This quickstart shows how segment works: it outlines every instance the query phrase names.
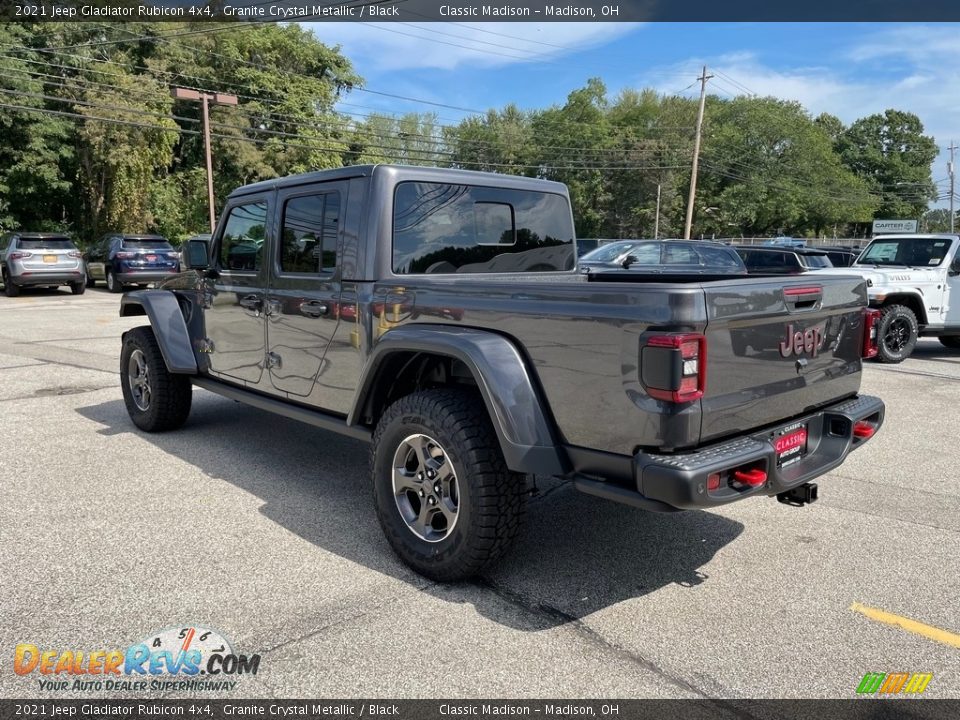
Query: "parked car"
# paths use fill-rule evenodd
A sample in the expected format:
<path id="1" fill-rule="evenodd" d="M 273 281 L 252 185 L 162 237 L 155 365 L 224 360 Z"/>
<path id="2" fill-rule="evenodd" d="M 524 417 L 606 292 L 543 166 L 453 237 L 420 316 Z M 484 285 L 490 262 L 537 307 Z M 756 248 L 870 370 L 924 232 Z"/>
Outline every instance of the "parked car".
<path id="1" fill-rule="evenodd" d="M 0 236 L 0 271 L 6 295 L 11 298 L 19 295 L 21 288 L 28 286 L 44 286 L 57 287 L 68 284 L 73 294 L 82 294 L 86 286 L 82 254 L 67 235 L 52 233 L 22 232 L 11 232 Z"/>
<path id="2" fill-rule="evenodd" d="M 159 281 L 179 272 L 180 264 L 179 254 L 163 236 L 155 235 L 107 233 L 88 252 L 86 258 L 87 287 L 92 287 L 99 281 L 104 281 L 109 291 L 118 293 L 124 291 L 124 285 L 135 284 L 144 286 L 149 283 Z"/>
<path id="3" fill-rule="evenodd" d="M 578 261 L 582 271 L 594 271 L 602 269 L 628 269 L 634 272 L 708 272 L 712 274 L 747 274 L 746 269 L 741 259 L 733 249 L 717 243 L 702 241 L 676 240 L 624 240 L 610 243 L 587 254 Z"/>
<path id="4" fill-rule="evenodd" d="M 748 273 L 753 274 L 777 274 L 790 275 L 803 273 L 833 266 L 827 253 L 818 249 L 802 247 L 743 246 L 739 245 L 734 247 L 746 266 Z"/>
<path id="5" fill-rule="evenodd" d="M 764 241 L 763 246 L 784 247 L 805 247 L 805 240 L 786 236 L 779 236 L 774 238 Z"/>
<path id="6" fill-rule="evenodd" d="M 826 252 L 831 262 L 834 267 L 848 267 L 853 265 L 857 260 L 861 251 L 859 248 L 847 247 L 819 246 L 816 249 Z"/>
<path id="7" fill-rule="evenodd" d="M 835 274 L 855 272 L 867 281 L 869 305 L 882 313 L 878 326 L 879 339 L 878 360 L 888 363 L 900 363 L 912 354 L 919 337 L 935 336 L 947 348 L 960 349 L 960 234 L 892 234 L 875 237 L 851 267 L 827 271 Z"/>
<path id="8" fill-rule="evenodd" d="M 574 229 L 567 187 L 551 181 L 450 169 L 380 165 L 354 166 L 262 182 L 237 189 L 228 197 L 213 241 L 186 243 L 186 272 L 121 299 L 120 315 L 150 319 L 123 334 L 119 378 L 131 423 L 150 433 L 180 428 L 189 417 L 193 386 L 371 443 L 372 498 L 385 536 L 400 558 L 422 575 L 445 582 L 474 575 L 503 553 L 518 533 L 532 475 L 565 475 L 580 492 L 650 510 L 705 509 L 764 495 L 797 506 L 817 499 L 812 480 L 836 467 L 878 431 L 885 415 L 881 399 L 859 395 L 863 356 L 873 352 L 865 281 L 852 275 L 819 277 L 816 289 L 805 279 L 641 275 L 619 269 L 586 275 L 575 269 Z M 776 351 L 741 359 L 731 349 L 731 333 L 749 327 Z M 235 246 L 256 246 L 252 266 L 232 267 Z M 538 252 L 537 262 L 504 263 L 504 254 Z M 165 448 L 193 442 L 188 432 L 165 442 Z"/>

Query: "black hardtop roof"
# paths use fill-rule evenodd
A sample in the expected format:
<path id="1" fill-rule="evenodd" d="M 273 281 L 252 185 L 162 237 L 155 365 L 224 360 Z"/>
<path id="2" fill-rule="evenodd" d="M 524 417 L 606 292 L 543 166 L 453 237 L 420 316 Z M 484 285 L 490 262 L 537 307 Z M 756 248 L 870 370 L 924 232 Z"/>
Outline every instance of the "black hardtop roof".
<path id="1" fill-rule="evenodd" d="M 396 182 L 408 180 L 424 182 L 457 182 L 463 184 L 497 186 L 545 192 L 566 193 L 566 187 L 560 183 L 521 176 L 446 168 L 378 164 L 376 165 L 360 165 L 316 171 L 262 181 L 237 188 L 230 194 L 230 198 L 261 192 L 322 182 L 386 174 L 391 175 Z"/>

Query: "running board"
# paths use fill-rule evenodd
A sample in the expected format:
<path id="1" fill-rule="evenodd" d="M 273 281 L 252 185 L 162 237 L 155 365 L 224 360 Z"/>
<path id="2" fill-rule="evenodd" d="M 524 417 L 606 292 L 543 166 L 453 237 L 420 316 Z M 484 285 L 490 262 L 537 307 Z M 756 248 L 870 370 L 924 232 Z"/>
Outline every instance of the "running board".
<path id="1" fill-rule="evenodd" d="M 326 430 L 368 442 L 372 441 L 372 433 L 367 427 L 347 425 L 345 419 L 269 397 L 258 393 L 228 385 L 218 381 L 202 377 L 192 377 L 191 381 L 196 386 L 233 400 Z"/>

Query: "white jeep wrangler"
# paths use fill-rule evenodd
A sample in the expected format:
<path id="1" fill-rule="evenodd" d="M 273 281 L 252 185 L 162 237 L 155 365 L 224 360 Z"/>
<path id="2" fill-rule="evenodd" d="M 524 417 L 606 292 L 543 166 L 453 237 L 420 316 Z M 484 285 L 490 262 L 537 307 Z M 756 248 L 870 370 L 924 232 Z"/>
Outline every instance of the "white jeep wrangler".
<path id="1" fill-rule="evenodd" d="M 898 364 L 910 356 L 920 336 L 937 336 L 944 347 L 960 350 L 960 236 L 948 234 L 938 235 L 899 234 L 879 236 L 873 239 L 852 267 L 832 270 L 836 273 L 854 271 L 867 279 L 870 306 L 882 310 L 878 331 L 879 361 Z"/>

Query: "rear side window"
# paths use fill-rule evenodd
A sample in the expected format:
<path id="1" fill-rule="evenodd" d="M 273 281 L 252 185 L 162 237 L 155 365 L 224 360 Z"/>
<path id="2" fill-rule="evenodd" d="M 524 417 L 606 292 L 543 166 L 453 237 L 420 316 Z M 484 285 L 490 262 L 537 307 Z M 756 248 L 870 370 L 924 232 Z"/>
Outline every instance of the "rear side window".
<path id="1" fill-rule="evenodd" d="M 262 202 L 237 206 L 231 209 L 225 225 L 219 249 L 220 268 L 229 271 L 256 271 L 260 269 L 266 233 L 267 204 Z"/>
<path id="2" fill-rule="evenodd" d="M 283 228 L 280 263 L 282 271 L 288 273 L 313 273 L 332 272 L 336 266 L 336 257 L 340 202 L 339 194 L 334 192 L 293 198 L 287 201 L 284 207 Z"/>
<path id="3" fill-rule="evenodd" d="M 75 249 L 74 243 L 66 238 L 56 238 L 30 239 L 20 238 L 17 243 L 18 249 L 31 250 L 40 250 L 44 249 L 57 250 L 66 250 Z"/>
<path id="4" fill-rule="evenodd" d="M 574 242 L 569 206 L 564 196 L 547 193 L 439 183 L 405 182 L 398 184 L 395 194 L 393 226 L 393 271 L 398 274 L 443 273 L 553 272 L 573 269 L 575 259 Z"/>

